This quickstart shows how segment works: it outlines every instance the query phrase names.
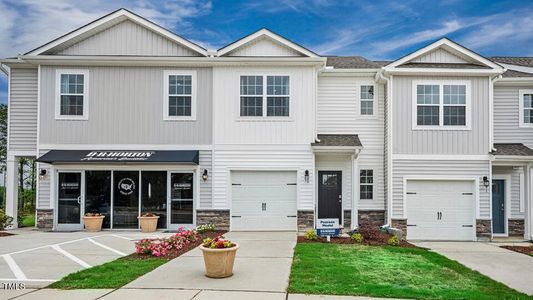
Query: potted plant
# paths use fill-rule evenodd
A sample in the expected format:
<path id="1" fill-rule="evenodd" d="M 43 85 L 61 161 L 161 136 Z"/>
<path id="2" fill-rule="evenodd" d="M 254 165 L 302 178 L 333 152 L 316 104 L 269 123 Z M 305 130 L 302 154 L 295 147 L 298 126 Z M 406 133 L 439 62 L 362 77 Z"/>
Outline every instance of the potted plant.
<path id="1" fill-rule="evenodd" d="M 138 217 L 139 222 L 140 224 L 141 232 L 147 233 L 151 232 L 155 232 L 157 228 L 157 225 L 159 217 L 153 213 L 145 213 Z"/>
<path id="2" fill-rule="evenodd" d="M 84 223 L 85 227 L 85 230 L 89 232 L 96 232 L 101 231 L 103 222 L 104 216 L 99 213 L 86 213 L 83 218 Z"/>
<path id="3" fill-rule="evenodd" d="M 209 238 L 204 239 L 200 248 L 203 254 L 206 271 L 206 276 L 212 278 L 225 278 L 233 275 L 233 269 L 236 252 L 240 246 L 226 239 L 222 236 L 219 236 L 213 239 Z"/>

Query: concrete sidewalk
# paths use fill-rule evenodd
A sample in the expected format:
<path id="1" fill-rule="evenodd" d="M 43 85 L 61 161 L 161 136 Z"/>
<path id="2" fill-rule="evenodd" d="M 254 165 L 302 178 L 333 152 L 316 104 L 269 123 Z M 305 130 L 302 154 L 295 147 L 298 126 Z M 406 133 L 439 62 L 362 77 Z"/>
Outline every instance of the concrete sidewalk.
<path id="1" fill-rule="evenodd" d="M 476 242 L 416 242 L 414 244 L 420 247 L 426 248 L 445 256 L 483 274 L 512 288 L 529 295 L 533 295 L 533 258 L 523 254 L 501 248 L 496 244 Z"/>

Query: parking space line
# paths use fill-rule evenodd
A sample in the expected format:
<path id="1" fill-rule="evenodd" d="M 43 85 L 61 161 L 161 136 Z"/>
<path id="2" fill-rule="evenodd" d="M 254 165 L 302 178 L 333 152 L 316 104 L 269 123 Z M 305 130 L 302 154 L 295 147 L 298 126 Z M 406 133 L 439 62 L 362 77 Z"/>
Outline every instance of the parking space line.
<path id="1" fill-rule="evenodd" d="M 28 249 L 20 250 L 5 254 L 3 255 L 10 255 L 23 253 L 32 251 L 37 250 L 44 249 L 49 247 L 53 247 L 55 245 L 59 245 L 68 244 L 80 241 L 86 240 L 89 237 L 84 237 L 86 238 L 81 238 L 77 239 L 54 244 L 45 245 Z M 107 235 L 95 235 L 97 236 L 93 236 L 92 238 L 105 236 Z"/>
<path id="2" fill-rule="evenodd" d="M 132 239 L 118 235 L 114 234 L 110 234 L 110 236 L 111 236 L 123 239 L 130 241 L 133 241 L 133 239 Z"/>
<path id="3" fill-rule="evenodd" d="M 98 242 L 90 238 L 88 238 L 89 241 L 94 244 L 100 247 L 115 253 L 121 256 L 126 256 L 126 254 L 122 252 L 105 245 Z"/>
<path id="4" fill-rule="evenodd" d="M 89 268 L 92 266 L 90 265 L 84 261 L 73 255 L 61 248 L 60 248 L 59 244 L 58 244 L 50 246 L 53 248 L 53 249 L 59 252 L 68 258 L 85 268 Z"/>
<path id="5" fill-rule="evenodd" d="M 18 280 L 27 280 L 27 278 L 23 271 L 20 268 L 16 263 L 12 257 L 8 254 L 4 255 L 3 254 L 4 259 L 15 276 Z"/>

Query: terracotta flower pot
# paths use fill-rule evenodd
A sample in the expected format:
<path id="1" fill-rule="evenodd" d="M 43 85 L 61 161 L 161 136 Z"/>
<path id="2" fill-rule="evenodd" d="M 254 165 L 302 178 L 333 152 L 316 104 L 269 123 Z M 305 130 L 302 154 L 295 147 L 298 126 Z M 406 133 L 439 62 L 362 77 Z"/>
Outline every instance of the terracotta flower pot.
<path id="1" fill-rule="evenodd" d="M 104 217 L 106 216 L 84 216 L 83 219 L 85 227 L 86 232 L 96 232 L 101 231 L 103 222 Z"/>
<path id="2" fill-rule="evenodd" d="M 204 260 L 206 271 L 206 276 L 212 278 L 223 278 L 228 277 L 233 275 L 233 269 L 235 258 L 236 252 L 240 246 L 236 244 L 231 248 L 227 248 L 217 249 L 207 248 L 202 245 L 200 247 L 203 253 Z"/>
<path id="3" fill-rule="evenodd" d="M 147 217 L 140 216 L 138 219 L 140 224 L 141 232 L 147 233 L 151 232 L 155 232 L 157 228 L 157 224 L 158 222 L 159 216 L 155 216 Z"/>

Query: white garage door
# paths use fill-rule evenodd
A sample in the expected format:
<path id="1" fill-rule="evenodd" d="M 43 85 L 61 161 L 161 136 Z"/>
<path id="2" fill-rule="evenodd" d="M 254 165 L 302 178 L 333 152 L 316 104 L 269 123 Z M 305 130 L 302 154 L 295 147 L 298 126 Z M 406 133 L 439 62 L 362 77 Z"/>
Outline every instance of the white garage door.
<path id="1" fill-rule="evenodd" d="M 296 230 L 297 226 L 296 187 L 296 172 L 288 171 L 231 171 L 232 189 L 231 230 L 251 231 L 270 230 Z"/>
<path id="2" fill-rule="evenodd" d="M 407 187 L 406 211 L 407 217 L 407 238 L 413 240 L 475 240 L 475 200 L 474 185 L 473 181 L 453 181 L 413 180 L 407 180 Z"/>

